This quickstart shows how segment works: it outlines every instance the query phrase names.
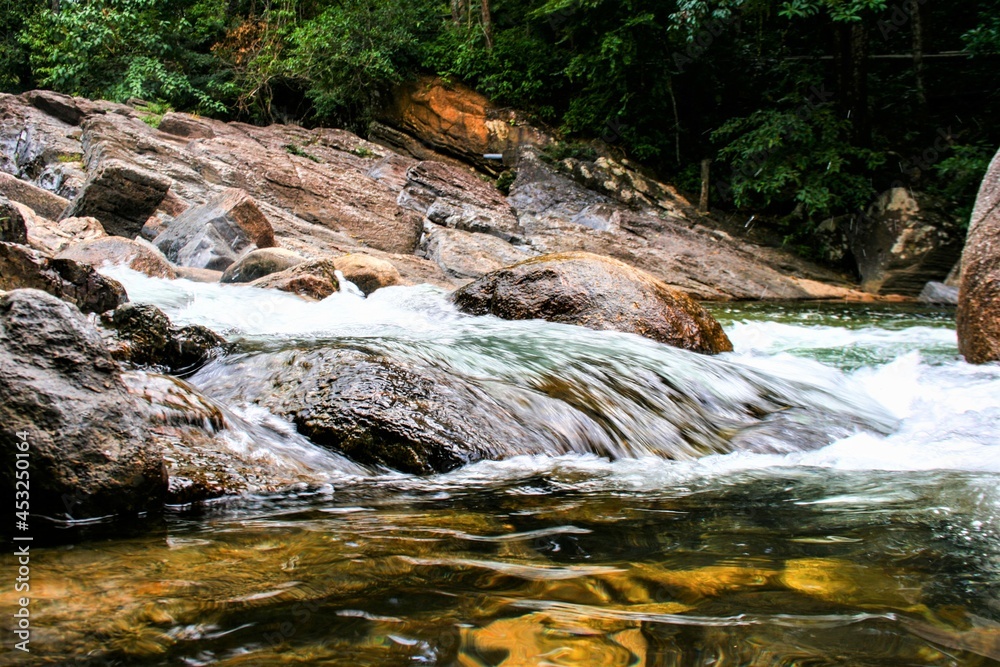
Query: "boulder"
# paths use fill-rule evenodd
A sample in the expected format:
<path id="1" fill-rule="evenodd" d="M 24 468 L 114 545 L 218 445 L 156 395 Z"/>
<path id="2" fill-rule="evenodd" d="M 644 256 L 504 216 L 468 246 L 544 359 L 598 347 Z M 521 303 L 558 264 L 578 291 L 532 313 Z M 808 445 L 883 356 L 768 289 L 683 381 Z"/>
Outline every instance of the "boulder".
<path id="1" fill-rule="evenodd" d="M 102 317 L 103 324 L 114 332 L 114 338 L 110 345 L 113 358 L 142 367 L 156 367 L 177 375 L 191 374 L 224 351 L 227 346 L 226 340 L 206 327 L 198 325 L 175 327 L 164 313 L 153 305 L 126 303 Z"/>
<path id="2" fill-rule="evenodd" d="M 115 308 L 128 300 L 124 287 L 116 281 L 101 275 L 91 267 L 68 259 L 50 259 L 35 250 L 18 244 L 0 243 L 0 289 L 7 291 L 22 288 L 41 290 L 72 303 L 84 312 L 101 313 Z"/>
<path id="3" fill-rule="evenodd" d="M 968 362 L 977 364 L 1000 361 L 1000 152 L 992 162 L 981 187 L 973 214 L 962 259 L 961 282 L 957 315 L 957 327 L 960 351 Z"/>
<path id="4" fill-rule="evenodd" d="M 531 259 L 489 274 L 454 293 L 453 300 L 461 311 L 477 315 L 490 314 L 510 320 L 539 319 L 577 325 L 599 330 L 611 330 L 638 334 L 675 347 L 708 354 L 732 351 L 732 344 L 717 321 L 690 298 L 647 273 L 616 260 L 587 253 L 564 253 Z"/>
<path id="5" fill-rule="evenodd" d="M 924 288 L 918 298 L 918 302 L 934 305 L 944 305 L 953 306 L 958 304 L 959 289 L 940 282 L 929 282 Z"/>
<path id="6" fill-rule="evenodd" d="M 119 160 L 105 160 L 94 172 L 89 175 L 80 192 L 65 212 L 62 217 L 94 217 L 100 220 L 107 234 L 133 239 L 138 236 L 144 224 L 162 202 L 171 184 L 170 179 L 156 173 Z"/>
<path id="7" fill-rule="evenodd" d="M 0 299 L 0 453 L 0 473 L 4 488 L 14 489 L 15 456 L 21 442 L 26 442 L 31 475 L 31 514 L 57 520 L 98 518 L 113 515 L 131 515 L 159 508 L 166 494 L 167 480 L 160 451 L 150 442 L 150 435 L 123 382 L 118 365 L 111 358 L 96 328 L 74 307 L 42 291 L 15 290 Z"/>
<path id="8" fill-rule="evenodd" d="M 361 253 L 354 253 L 335 258 L 333 262 L 335 269 L 341 272 L 344 278 L 358 287 L 366 296 L 381 288 L 401 284 L 401 277 L 399 272 L 391 262 Z"/>
<path id="9" fill-rule="evenodd" d="M 0 196 L 0 242 L 27 244 L 27 226 L 25 218 L 20 208 L 13 202 L 4 197 Z"/>
<path id="10" fill-rule="evenodd" d="M 248 283 L 268 275 L 286 270 L 306 261 L 302 256 L 289 250 L 275 247 L 254 250 L 244 255 L 237 261 L 225 270 L 220 280 L 223 283 Z"/>
<path id="11" fill-rule="evenodd" d="M 103 227 L 97 219 L 92 217 L 76 218 L 66 218 L 58 221 L 42 218 L 38 216 L 25 216 L 28 227 L 28 243 L 32 247 L 50 255 L 57 255 L 70 246 L 107 237 Z"/>
<path id="12" fill-rule="evenodd" d="M 458 279 L 476 279 L 488 273 L 530 258 L 534 254 L 525 247 L 517 247 L 492 235 L 468 232 L 429 225 L 421 245 L 420 252 L 423 256 L 439 265 L 448 275 Z"/>
<path id="13" fill-rule="evenodd" d="M 44 113 L 72 126 L 79 126 L 87 115 L 105 113 L 97 104 L 83 98 L 71 96 L 46 90 L 35 90 L 24 93 L 23 98 L 30 104 Z"/>
<path id="14" fill-rule="evenodd" d="M 224 270 L 237 261 L 240 255 L 252 247 L 269 248 L 276 245 L 272 227 L 253 199 L 246 192 L 231 188 L 214 197 L 204 205 L 189 209 L 176 218 L 153 242 L 172 262 L 184 266 L 217 270 Z"/>
<path id="15" fill-rule="evenodd" d="M 960 257 L 963 239 L 963 234 L 957 223 L 942 213 L 944 206 L 928 196 L 912 193 L 907 188 L 895 188 L 884 193 L 865 215 L 854 219 L 848 237 L 861 279 L 861 289 L 872 294 L 888 293 L 917 296 L 928 282 L 944 280 Z"/>
<path id="16" fill-rule="evenodd" d="M 157 127 L 158 131 L 189 139 L 210 139 L 216 136 L 211 122 L 185 113 L 169 112 L 163 116 Z"/>
<path id="17" fill-rule="evenodd" d="M 492 184 L 485 182 L 472 171 L 443 163 L 430 161 L 416 164 L 407 171 L 407 183 L 399 197 L 399 204 L 418 212 L 437 225 L 466 231 L 490 234 L 509 241 L 518 239 L 521 232 L 516 215 L 502 194 Z"/>
<path id="18" fill-rule="evenodd" d="M 141 239 L 133 240 L 115 236 L 106 236 L 98 239 L 87 240 L 71 245 L 56 256 L 61 259 L 67 259 L 97 267 L 107 264 L 116 265 L 126 265 L 130 268 L 151 277 L 173 279 L 178 276 L 164 255 L 155 247 Z"/>
<path id="19" fill-rule="evenodd" d="M 178 266 L 174 268 L 177 274 L 178 278 L 189 280 L 198 283 L 219 283 L 224 272 L 207 269 L 202 269 L 190 267 L 184 267 Z"/>
<path id="20" fill-rule="evenodd" d="M 0 195 L 14 201 L 25 205 L 44 218 L 55 220 L 59 218 L 70 202 L 66 199 L 23 180 L 6 173 L 0 172 Z"/>
<path id="21" fill-rule="evenodd" d="M 324 259 L 302 263 L 286 270 L 263 277 L 251 282 L 252 286 L 269 289 L 275 289 L 296 294 L 307 299 L 321 300 L 331 295 L 339 290 L 339 280 L 336 275 L 337 270 L 333 260 Z"/>

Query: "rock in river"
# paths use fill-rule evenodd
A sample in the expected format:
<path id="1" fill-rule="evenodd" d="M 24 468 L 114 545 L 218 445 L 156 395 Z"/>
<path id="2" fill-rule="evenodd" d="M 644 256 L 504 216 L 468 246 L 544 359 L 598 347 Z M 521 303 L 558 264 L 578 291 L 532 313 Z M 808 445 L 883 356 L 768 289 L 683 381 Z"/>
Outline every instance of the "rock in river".
<path id="1" fill-rule="evenodd" d="M 962 272 L 957 321 L 960 351 L 970 363 L 984 363 L 1000 360 L 1000 152 L 991 164 L 981 188 L 970 226 L 968 238 L 962 258 Z"/>
<path id="2" fill-rule="evenodd" d="M 593 329 L 635 333 L 672 346 L 697 352 L 715 354 L 732 350 L 732 344 L 717 321 L 692 299 L 645 272 L 614 259 L 586 253 L 563 253 L 531 259 L 489 274 L 456 292 L 452 298 L 462 312 L 478 315 L 490 314 L 509 320 L 539 319 L 583 326 Z"/>

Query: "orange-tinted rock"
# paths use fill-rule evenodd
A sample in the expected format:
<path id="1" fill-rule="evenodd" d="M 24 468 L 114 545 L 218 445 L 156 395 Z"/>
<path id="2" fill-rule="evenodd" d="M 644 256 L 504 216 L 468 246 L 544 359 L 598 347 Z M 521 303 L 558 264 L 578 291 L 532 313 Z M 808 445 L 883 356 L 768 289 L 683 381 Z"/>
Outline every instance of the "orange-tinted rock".
<path id="1" fill-rule="evenodd" d="M 653 276 L 617 260 L 587 253 L 564 253 L 531 259 L 489 274 L 456 292 L 452 299 L 463 312 L 479 315 L 490 314 L 510 320 L 539 319 L 583 326 L 599 330 L 611 330 L 638 334 L 669 345 L 701 353 L 715 354 L 732 350 L 732 344 L 716 320 L 687 295 L 671 288 Z"/>
<path id="2" fill-rule="evenodd" d="M 962 274 L 957 315 L 957 326 L 960 351 L 969 363 L 985 363 L 1000 360 L 1000 152 L 991 164 L 981 188 L 972 218 L 968 237 L 962 259 Z"/>
<path id="3" fill-rule="evenodd" d="M 331 295 L 339 290 L 339 281 L 336 275 L 336 268 L 332 260 L 325 259 L 300 264 L 284 271 L 271 274 L 250 283 L 252 286 L 289 292 L 310 299 L 321 300 Z"/>
<path id="4" fill-rule="evenodd" d="M 364 294 L 368 295 L 381 288 L 399 284 L 402 280 L 399 272 L 391 262 L 361 253 L 353 253 L 333 259 L 334 267 L 341 272 L 346 280 L 357 286 Z"/>

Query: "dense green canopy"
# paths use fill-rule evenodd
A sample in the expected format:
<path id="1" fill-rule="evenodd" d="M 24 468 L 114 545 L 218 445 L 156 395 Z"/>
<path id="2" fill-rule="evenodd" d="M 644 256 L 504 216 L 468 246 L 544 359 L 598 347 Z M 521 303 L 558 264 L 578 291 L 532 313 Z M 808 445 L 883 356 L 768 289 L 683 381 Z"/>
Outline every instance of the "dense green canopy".
<path id="1" fill-rule="evenodd" d="M 0 86 L 11 92 L 39 86 L 85 96 L 124 100 L 133 97 L 214 116 L 264 122 L 280 119 L 342 125 L 362 132 L 393 85 L 420 72 L 437 73 L 475 87 L 502 104 L 520 107 L 572 140 L 598 139 L 689 189 L 696 188 L 701 160 L 715 160 L 715 206 L 771 214 L 801 238 L 822 218 L 864 208 L 879 191 L 896 184 L 913 187 L 949 198 L 958 217 L 966 215 L 983 171 L 1000 138 L 1000 0 L 781 0 L 449 0 L 7 0 L 0 8 Z"/>

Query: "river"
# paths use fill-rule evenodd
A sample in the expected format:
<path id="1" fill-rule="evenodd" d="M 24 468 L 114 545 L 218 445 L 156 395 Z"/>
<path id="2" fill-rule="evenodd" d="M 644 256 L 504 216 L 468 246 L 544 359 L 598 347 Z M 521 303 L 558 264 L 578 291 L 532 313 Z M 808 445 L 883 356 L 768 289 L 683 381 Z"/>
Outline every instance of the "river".
<path id="1" fill-rule="evenodd" d="M 16 657 L 17 664 L 214 665 L 456 665 L 464 667 L 551 665 L 998 665 L 1000 654 L 1000 365 L 973 367 L 959 360 L 952 312 L 913 306 L 818 304 L 711 305 L 737 350 L 715 359 L 678 351 L 636 337 L 539 322 L 506 322 L 457 314 L 440 291 L 429 287 L 388 288 L 367 298 L 341 293 L 317 304 L 254 288 L 149 279 L 124 269 L 108 269 L 136 301 L 158 304 L 176 324 L 203 323 L 239 343 L 242 353 L 211 363 L 188 380 L 247 420 L 298 443 L 286 456 L 305 456 L 289 426 L 253 403 L 251 389 L 290 350 L 350 347 L 433 366 L 470 379 L 538 433 L 538 446 L 428 477 L 368 469 L 318 451 L 306 456 L 317 477 L 285 493 L 171 508 L 139 534 L 35 550 L 32 559 L 32 655 Z M 560 409 L 533 397 L 557 383 Z"/>

